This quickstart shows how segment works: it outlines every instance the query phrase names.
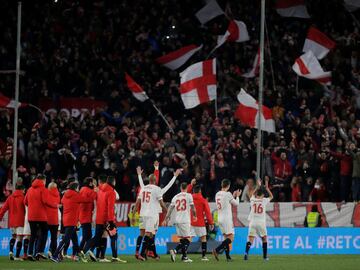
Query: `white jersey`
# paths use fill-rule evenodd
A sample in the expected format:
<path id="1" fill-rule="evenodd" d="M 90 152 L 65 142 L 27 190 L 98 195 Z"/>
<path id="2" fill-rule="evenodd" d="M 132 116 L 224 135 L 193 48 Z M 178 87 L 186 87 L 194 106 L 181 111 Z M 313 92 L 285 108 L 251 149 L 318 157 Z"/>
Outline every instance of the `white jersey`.
<path id="1" fill-rule="evenodd" d="M 265 198 L 259 199 L 254 196 L 253 195 L 250 199 L 250 204 L 251 208 L 248 220 L 250 223 L 255 222 L 261 222 L 265 223 L 266 221 L 266 206 L 270 201 L 270 199 L 269 198 Z"/>
<path id="2" fill-rule="evenodd" d="M 165 187 L 161 189 L 162 193 L 162 195 L 166 193 L 171 187 L 175 182 L 176 178 L 176 176 L 174 176 Z M 141 189 L 143 189 L 145 186 L 141 175 L 138 175 L 138 178 Z M 158 213 L 162 213 L 162 209 L 160 205 L 160 203 L 157 208 L 158 209 Z M 139 195 L 141 192 L 140 190 L 140 192 Z"/>
<path id="3" fill-rule="evenodd" d="M 158 209 L 160 204 L 159 201 L 162 200 L 162 195 L 161 188 L 155 185 L 149 184 L 144 187 L 141 191 L 138 197 L 141 201 L 141 205 L 140 216 L 147 217 L 153 217 L 159 214 Z"/>
<path id="4" fill-rule="evenodd" d="M 236 205 L 235 206 L 239 205 L 239 198 L 234 199 L 233 195 L 229 192 L 224 191 L 220 191 L 216 193 L 215 200 L 218 211 L 218 221 L 220 222 L 228 220 L 232 220 L 233 216 L 232 215 L 232 205 Z"/>
<path id="5" fill-rule="evenodd" d="M 175 224 L 184 223 L 190 223 L 191 221 L 190 214 L 191 216 L 191 205 L 194 205 L 193 200 L 193 198 L 191 194 L 186 192 L 181 192 L 172 198 L 171 204 L 174 208 L 175 214 L 175 218 L 174 222 Z"/>

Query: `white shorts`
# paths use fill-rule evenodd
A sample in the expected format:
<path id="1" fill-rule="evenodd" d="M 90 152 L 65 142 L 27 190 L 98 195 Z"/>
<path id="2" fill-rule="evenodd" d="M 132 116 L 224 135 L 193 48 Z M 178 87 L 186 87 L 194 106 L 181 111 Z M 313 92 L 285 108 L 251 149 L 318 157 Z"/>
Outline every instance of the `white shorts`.
<path id="1" fill-rule="evenodd" d="M 191 232 L 190 234 L 193 238 L 194 236 L 199 237 L 206 236 L 207 234 L 206 227 L 203 227 L 191 226 Z"/>
<path id="2" fill-rule="evenodd" d="M 25 236 L 29 236 L 31 235 L 31 231 L 29 223 L 27 219 L 26 218 L 24 222 L 24 226 L 23 235 Z"/>
<path id="3" fill-rule="evenodd" d="M 155 234 L 157 232 L 159 223 L 159 217 L 158 215 L 155 217 L 143 217 L 143 226 L 145 230 L 145 232 L 149 232 L 153 234 Z"/>
<path id="4" fill-rule="evenodd" d="M 10 228 L 11 234 L 14 235 L 18 235 L 20 236 L 24 234 L 24 227 L 12 227 L 14 228 Z"/>
<path id="5" fill-rule="evenodd" d="M 177 236 L 180 237 L 186 238 L 190 237 L 191 234 L 190 233 L 191 224 L 189 223 L 177 223 L 175 224 L 174 224 L 176 228 Z"/>
<path id="6" fill-rule="evenodd" d="M 219 220 L 219 226 L 222 233 L 223 234 L 228 235 L 232 234 L 233 235 L 235 234 L 234 227 L 232 220 L 231 221 L 227 221 L 221 222 Z"/>
<path id="7" fill-rule="evenodd" d="M 267 233 L 266 224 L 262 222 L 250 222 L 249 226 L 248 235 L 249 236 L 256 237 L 257 235 L 261 237 L 267 236 Z"/>

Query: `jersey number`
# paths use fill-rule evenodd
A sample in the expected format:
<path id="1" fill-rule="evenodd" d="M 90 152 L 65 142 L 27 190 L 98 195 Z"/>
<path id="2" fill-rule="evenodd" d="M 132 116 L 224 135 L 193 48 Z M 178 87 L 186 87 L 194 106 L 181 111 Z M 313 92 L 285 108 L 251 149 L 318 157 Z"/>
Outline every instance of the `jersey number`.
<path id="1" fill-rule="evenodd" d="M 185 211 L 186 209 L 186 199 L 180 199 L 182 200 L 177 200 L 176 203 L 176 211 Z"/>
<path id="2" fill-rule="evenodd" d="M 263 213 L 263 209 L 262 204 L 258 204 L 257 206 L 257 204 L 253 204 L 254 212 L 255 214 L 259 214 Z"/>
<path id="3" fill-rule="evenodd" d="M 150 202 L 150 198 L 151 192 L 143 192 L 143 196 L 142 201 L 143 202 L 149 203 Z"/>
<path id="4" fill-rule="evenodd" d="M 221 201 L 219 197 L 218 199 L 216 199 L 217 210 L 218 208 L 219 210 L 222 209 Z"/>

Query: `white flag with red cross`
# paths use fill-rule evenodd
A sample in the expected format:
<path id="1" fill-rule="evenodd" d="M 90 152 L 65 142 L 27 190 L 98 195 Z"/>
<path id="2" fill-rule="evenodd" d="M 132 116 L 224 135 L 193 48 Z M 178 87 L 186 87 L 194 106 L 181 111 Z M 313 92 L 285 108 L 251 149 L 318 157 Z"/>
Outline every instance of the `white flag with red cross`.
<path id="1" fill-rule="evenodd" d="M 186 109 L 190 109 L 195 107 L 200 104 L 209 102 L 216 99 L 217 92 L 216 91 L 217 87 L 216 70 L 216 58 L 196 63 L 188 67 L 187 69 L 180 73 L 180 92 L 182 100 Z"/>

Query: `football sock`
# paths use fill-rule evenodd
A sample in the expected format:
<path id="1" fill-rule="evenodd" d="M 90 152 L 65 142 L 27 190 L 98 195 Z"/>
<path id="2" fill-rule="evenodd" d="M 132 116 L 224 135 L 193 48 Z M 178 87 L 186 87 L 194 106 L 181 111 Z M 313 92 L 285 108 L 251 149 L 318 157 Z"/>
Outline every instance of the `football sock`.
<path id="1" fill-rule="evenodd" d="M 221 253 L 225 248 L 228 242 L 230 241 L 231 244 L 231 240 L 227 238 L 216 248 L 216 252 L 219 253 Z"/>
<path id="2" fill-rule="evenodd" d="M 21 255 L 20 254 L 22 246 L 22 240 L 18 240 L 20 241 L 17 241 L 16 248 L 16 256 L 17 258 Z"/>
<path id="3" fill-rule="evenodd" d="M 107 245 L 107 237 L 103 237 L 105 238 L 101 238 L 100 250 L 100 254 L 99 255 L 102 260 L 105 256 Z"/>
<path id="4" fill-rule="evenodd" d="M 110 237 L 111 241 L 111 245 L 112 255 L 113 258 L 117 258 L 117 243 L 118 235 L 116 232 L 116 234 Z"/>
<path id="5" fill-rule="evenodd" d="M 231 259 L 230 256 L 230 245 L 232 241 L 229 239 L 228 238 L 229 242 L 228 240 L 225 246 L 225 251 L 226 257 L 227 259 Z"/>
<path id="6" fill-rule="evenodd" d="M 24 239 L 24 255 L 27 255 L 29 243 L 29 239 L 25 238 L 27 239 Z"/>
<path id="7" fill-rule="evenodd" d="M 246 248 L 245 253 L 248 254 L 251 246 L 251 242 L 247 242 L 246 244 Z"/>
<path id="8" fill-rule="evenodd" d="M 10 252 L 13 252 L 14 247 L 16 240 L 15 238 L 11 238 L 9 244 Z"/>
<path id="9" fill-rule="evenodd" d="M 141 245 L 141 244 L 143 240 L 143 236 L 139 235 L 137 238 L 136 245 L 136 252 L 139 252 Z"/>
<path id="10" fill-rule="evenodd" d="M 183 249 L 183 244 L 182 239 L 180 239 L 180 243 L 175 247 L 175 249 L 177 253 L 181 250 Z"/>
<path id="11" fill-rule="evenodd" d="M 202 257 L 205 257 L 206 256 L 207 248 L 207 242 L 202 242 L 201 247 L 202 245 Z"/>
<path id="12" fill-rule="evenodd" d="M 183 257 L 187 257 L 187 250 L 189 246 L 190 242 L 188 239 L 182 239 L 183 241 L 183 246 L 182 253 Z"/>
<path id="13" fill-rule="evenodd" d="M 265 242 L 262 244 L 263 252 L 263 257 L 264 259 L 267 258 L 267 242 Z"/>
<path id="14" fill-rule="evenodd" d="M 145 235 L 143 239 L 143 241 L 141 251 L 141 256 L 145 258 L 146 256 L 146 251 L 148 248 L 149 243 L 150 239 L 149 236 Z"/>
<path id="15" fill-rule="evenodd" d="M 150 245 L 149 250 L 151 250 L 156 258 L 158 256 L 156 250 L 155 240 L 155 236 L 154 234 L 153 238 L 150 239 Z"/>
<path id="16" fill-rule="evenodd" d="M 100 246 L 96 248 L 96 258 L 99 258 L 100 257 L 101 247 Z"/>

